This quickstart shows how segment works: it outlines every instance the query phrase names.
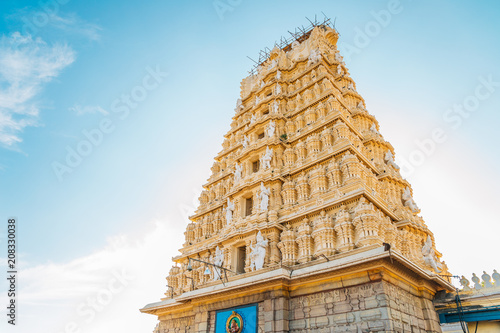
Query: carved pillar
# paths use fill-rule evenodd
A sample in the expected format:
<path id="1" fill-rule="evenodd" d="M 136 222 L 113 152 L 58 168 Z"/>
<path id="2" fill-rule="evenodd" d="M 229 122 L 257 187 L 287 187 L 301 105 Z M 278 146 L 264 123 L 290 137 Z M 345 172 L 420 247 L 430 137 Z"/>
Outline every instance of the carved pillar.
<path id="1" fill-rule="evenodd" d="M 356 156 L 353 155 L 349 153 L 348 153 L 342 158 L 341 167 L 342 175 L 344 183 L 344 184 L 348 184 L 351 182 L 358 180 L 360 177 L 360 170 L 359 161 Z"/>
<path id="2" fill-rule="evenodd" d="M 306 124 L 311 124 L 315 122 L 317 116 L 314 109 L 310 108 L 305 112 L 305 120 Z"/>
<path id="3" fill-rule="evenodd" d="M 341 209 L 337 214 L 334 228 L 337 234 L 337 249 L 339 252 L 343 252 L 351 250 L 354 248 L 353 226 L 349 214 L 345 209 Z"/>
<path id="4" fill-rule="evenodd" d="M 222 228 L 222 222 L 219 210 L 215 215 L 214 220 L 214 233 L 215 233 L 219 232 Z"/>
<path id="5" fill-rule="evenodd" d="M 282 203 L 281 196 L 281 190 L 282 186 L 280 181 L 274 185 L 271 189 L 272 194 L 271 198 L 270 207 L 273 207 L 270 209 L 277 211 L 281 208 Z"/>
<path id="6" fill-rule="evenodd" d="M 399 250 L 398 245 L 399 245 L 397 241 L 397 230 L 395 226 L 392 223 L 389 217 L 385 217 L 384 220 L 386 221 L 382 224 L 386 227 L 384 228 L 385 232 L 385 237 L 384 241 L 392 246 L 395 250 Z"/>
<path id="7" fill-rule="evenodd" d="M 274 157 L 272 162 L 273 162 L 275 168 L 282 168 L 284 165 L 284 160 L 283 156 L 284 152 L 283 148 L 280 146 L 274 148 Z"/>
<path id="8" fill-rule="evenodd" d="M 410 258 L 410 246 L 408 238 L 409 236 L 407 230 L 403 229 L 401 230 L 400 231 L 401 241 L 401 245 L 400 246 L 402 255 L 407 256 L 405 257 Z"/>
<path id="9" fill-rule="evenodd" d="M 373 206 L 371 203 L 367 203 L 363 196 L 355 210 L 355 216 L 353 220 L 353 224 L 356 232 L 355 235 L 356 240 L 354 244 L 358 247 L 364 246 L 372 244 L 382 244 L 382 239 L 380 238 L 378 233 L 379 229 L 379 225 L 377 216 L 375 214 Z"/>
<path id="10" fill-rule="evenodd" d="M 336 135 L 335 136 L 336 140 L 334 141 L 337 143 L 349 143 L 349 138 L 348 140 L 350 130 L 349 129 L 346 124 L 341 121 L 337 121 L 333 127 Z"/>
<path id="11" fill-rule="evenodd" d="M 296 195 L 295 185 L 293 181 L 292 180 L 288 180 L 284 183 L 282 193 L 284 204 L 284 205 L 288 207 L 296 203 L 297 200 Z"/>
<path id="12" fill-rule="evenodd" d="M 249 239 L 247 239 L 245 243 L 246 257 L 245 262 L 245 266 L 244 270 L 245 272 L 249 272 L 252 270 L 250 266 L 251 262 L 250 258 L 251 254 L 251 247 L 250 249 L 251 240 Z M 254 246 L 256 245 L 254 244 L 253 244 Z"/>
<path id="13" fill-rule="evenodd" d="M 297 244 L 295 240 L 296 239 L 295 232 L 289 229 L 282 232 L 280 236 L 281 241 L 278 244 L 278 248 L 280 249 L 282 256 L 282 261 L 283 265 L 290 266 L 295 265 L 297 258 L 298 248 Z"/>
<path id="14" fill-rule="evenodd" d="M 167 289 L 166 296 L 171 296 L 171 292 L 175 293 L 174 294 L 174 295 L 180 292 L 179 287 L 179 281 L 178 276 L 180 271 L 180 267 L 174 266 L 170 269 L 167 279 L 168 283 L 168 286 L 172 287 L 172 290 L 168 290 Z"/>
<path id="15" fill-rule="evenodd" d="M 322 132 L 321 133 L 321 141 L 324 148 L 325 150 L 333 145 L 333 137 L 331 133 L 331 130 L 329 129 L 325 126 Z"/>
<path id="16" fill-rule="evenodd" d="M 304 219 L 301 224 L 298 228 L 298 234 L 297 241 L 299 249 L 299 255 L 297 259 L 299 263 L 304 263 L 312 260 L 313 250 L 313 239 L 311 235 L 312 229 L 307 219 Z"/>
<path id="17" fill-rule="evenodd" d="M 232 250 L 231 252 L 230 248 L 224 249 L 226 248 L 222 248 L 224 255 L 224 261 L 222 266 L 229 270 L 234 271 L 235 271 L 235 267 L 233 267 L 231 266 L 232 260 Z M 233 273 L 227 272 L 227 274 L 231 274 Z"/>
<path id="18" fill-rule="evenodd" d="M 278 247 L 278 245 L 280 238 L 280 231 L 277 229 L 272 229 L 267 235 L 269 242 L 269 265 L 272 266 L 278 264 L 281 260 L 280 251 Z"/>
<path id="19" fill-rule="evenodd" d="M 289 147 L 284 151 L 285 161 L 285 166 L 290 167 L 291 167 L 294 165 L 296 156 L 295 155 L 294 149 L 290 147 Z"/>
<path id="20" fill-rule="evenodd" d="M 324 193 L 326 193 L 328 186 L 328 182 L 325 171 L 324 167 L 320 165 L 317 166 L 317 167 L 313 169 L 311 177 L 311 183 L 312 189 L 311 196 L 316 197 Z"/>
<path id="21" fill-rule="evenodd" d="M 300 114 L 296 117 L 295 122 L 295 126 L 297 131 L 301 130 L 305 125 L 304 117 Z M 297 107 L 298 105 L 300 103 L 297 103 Z"/>
<path id="22" fill-rule="evenodd" d="M 321 140 L 318 134 L 313 134 L 308 136 L 306 141 L 307 145 L 307 151 L 312 154 L 318 154 L 321 150 Z"/>
<path id="23" fill-rule="evenodd" d="M 307 149 L 305 144 L 300 140 L 296 146 L 296 150 L 297 156 L 299 162 L 303 162 L 307 157 Z"/>
<path id="24" fill-rule="evenodd" d="M 195 242 L 195 233 L 194 231 L 195 227 L 195 223 L 192 222 L 188 224 L 185 233 L 184 232 L 186 241 L 185 246 L 190 245 Z"/>
<path id="25" fill-rule="evenodd" d="M 196 242 L 200 242 L 202 239 L 202 233 L 201 222 L 200 220 L 197 224 L 196 222 L 195 230 L 194 228 L 195 240 Z"/>
<path id="26" fill-rule="evenodd" d="M 336 159 L 332 158 L 329 163 L 328 166 L 328 173 L 327 173 L 329 180 L 329 185 L 330 189 L 334 189 L 340 187 L 342 182 L 341 174 L 340 169 L 338 163 L 334 160 Z"/>
<path id="27" fill-rule="evenodd" d="M 317 258 L 320 255 L 328 256 L 334 254 L 336 245 L 335 242 L 335 231 L 334 231 L 332 218 L 325 213 L 325 211 L 322 211 L 319 218 L 314 221 L 314 229 L 311 235 L 312 235 L 314 242 L 314 254 Z"/>
<path id="28" fill-rule="evenodd" d="M 295 124 L 293 121 L 287 120 L 285 127 L 286 127 L 286 132 L 288 137 L 292 137 L 295 133 L 296 129 Z"/>
<path id="29" fill-rule="evenodd" d="M 297 180 L 297 185 L 298 201 L 301 202 L 305 201 L 309 199 L 309 186 L 308 182 L 307 177 L 303 171 L 301 175 Z"/>

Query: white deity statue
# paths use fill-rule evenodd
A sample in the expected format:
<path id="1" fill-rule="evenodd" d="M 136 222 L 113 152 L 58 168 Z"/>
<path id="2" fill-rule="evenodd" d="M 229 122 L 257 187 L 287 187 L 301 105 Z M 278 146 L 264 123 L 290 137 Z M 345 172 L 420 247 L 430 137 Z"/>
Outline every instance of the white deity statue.
<path id="1" fill-rule="evenodd" d="M 250 120 L 250 124 L 251 124 L 255 123 L 256 119 L 255 113 L 254 115 L 253 113 Z"/>
<path id="2" fill-rule="evenodd" d="M 397 170 L 401 169 L 400 168 L 396 163 L 395 164 L 394 157 L 391 150 L 388 150 L 385 155 L 384 159 L 386 163 L 386 164 L 391 165 Z"/>
<path id="3" fill-rule="evenodd" d="M 349 90 L 355 91 L 355 90 L 354 86 L 352 82 L 349 82 L 348 87 Z"/>
<path id="4" fill-rule="evenodd" d="M 414 200 L 411 195 L 411 192 L 409 187 L 406 187 L 402 195 L 402 197 L 405 206 L 410 208 L 412 212 L 416 213 L 420 210 L 418 206 L 416 204 Z"/>
<path id="5" fill-rule="evenodd" d="M 238 99 L 236 105 L 235 112 L 237 113 L 243 108 L 242 101 L 241 99 Z"/>
<path id="6" fill-rule="evenodd" d="M 375 134 L 380 135 L 380 134 L 376 127 L 375 123 L 374 122 L 370 128 L 370 131 L 374 133 Z M 389 151 L 390 153 L 390 150 Z"/>
<path id="7" fill-rule="evenodd" d="M 271 113 L 276 114 L 279 112 L 279 102 L 275 101 L 271 104 Z"/>
<path id="8" fill-rule="evenodd" d="M 228 224 L 229 225 L 232 221 L 233 216 L 233 212 L 235 207 L 234 203 L 231 202 L 229 198 L 227 198 L 227 207 L 225 208 L 226 212 L 226 224 Z"/>
<path id="9" fill-rule="evenodd" d="M 244 135 L 242 144 L 243 146 L 243 148 L 247 148 L 249 144 L 249 138 L 245 135 Z"/>
<path id="10" fill-rule="evenodd" d="M 263 168 L 263 170 L 266 170 L 267 168 L 271 168 L 271 164 L 270 163 L 272 159 L 273 150 L 268 147 L 266 149 L 266 153 L 262 156 L 260 162 Z"/>
<path id="11" fill-rule="evenodd" d="M 275 88 L 275 94 L 277 95 L 281 94 L 281 90 L 282 92 L 280 84 L 277 84 Z"/>
<path id="12" fill-rule="evenodd" d="M 281 72 L 278 70 L 277 69 L 276 75 L 276 79 L 279 80 L 281 79 Z"/>
<path id="13" fill-rule="evenodd" d="M 267 127 L 266 128 L 266 132 L 267 136 L 271 138 L 274 137 L 275 131 L 275 126 L 276 126 L 274 121 L 271 121 Z"/>
<path id="14" fill-rule="evenodd" d="M 263 88 L 265 85 L 265 83 L 262 79 L 260 82 L 260 88 Z"/>
<path id="15" fill-rule="evenodd" d="M 337 75 L 340 75 L 342 72 L 342 68 L 340 64 L 337 66 Z"/>
<path id="16" fill-rule="evenodd" d="M 428 235 L 427 239 L 422 248 L 422 253 L 424 261 L 427 265 L 431 266 L 434 271 L 438 273 L 441 273 L 442 264 L 437 260 L 435 252 L 432 246 L 432 240 L 430 235 Z"/>
<path id="17" fill-rule="evenodd" d="M 250 262 L 251 260 L 250 267 L 254 270 L 258 270 L 263 268 L 266 253 L 266 249 L 268 244 L 268 240 L 264 239 L 260 231 L 259 231 L 256 238 L 256 243 L 253 247 L 251 242 L 250 247 Z"/>
<path id="18" fill-rule="evenodd" d="M 214 267 L 215 274 L 214 275 L 214 280 L 222 279 L 221 278 L 221 269 L 219 268 L 220 266 L 221 268 L 224 260 L 224 253 L 217 245 L 215 255 L 213 260 L 213 264 L 219 267 L 218 267 Z"/>
<path id="19" fill-rule="evenodd" d="M 321 52 L 317 49 L 313 49 L 312 51 L 311 49 L 308 59 L 308 65 L 313 64 L 321 60 Z"/>
<path id="20" fill-rule="evenodd" d="M 342 57 L 339 52 L 336 52 L 335 57 L 335 61 L 340 62 L 342 62 Z"/>
<path id="21" fill-rule="evenodd" d="M 360 110 L 365 110 L 363 103 L 360 101 L 357 106 L 357 108 L 362 109 Z"/>
<path id="22" fill-rule="evenodd" d="M 260 198 L 260 210 L 262 211 L 266 211 L 268 210 L 269 200 L 270 190 L 264 186 L 263 182 L 261 182 L 259 198 Z"/>
<path id="23" fill-rule="evenodd" d="M 234 182 L 235 184 L 239 182 L 241 180 L 242 174 L 243 166 L 236 163 L 235 165 L 234 178 Z"/>
<path id="24" fill-rule="evenodd" d="M 258 105 L 260 103 L 260 99 L 259 96 L 256 96 L 255 101 L 255 105 Z"/>

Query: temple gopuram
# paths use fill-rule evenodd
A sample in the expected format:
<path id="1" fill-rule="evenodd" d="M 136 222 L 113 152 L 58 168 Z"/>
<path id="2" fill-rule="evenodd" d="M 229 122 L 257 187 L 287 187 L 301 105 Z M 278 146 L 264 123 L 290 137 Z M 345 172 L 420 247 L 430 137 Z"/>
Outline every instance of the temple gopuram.
<path id="1" fill-rule="evenodd" d="M 447 269 L 436 246 L 433 234 L 419 215 L 420 211 L 412 196 L 412 187 L 400 174 L 393 146 L 383 138 L 376 119 L 369 111 L 337 48 L 339 34 L 327 20 L 302 30 L 265 53 L 249 76 L 241 81 L 241 95 L 236 104 L 230 130 L 225 134 L 221 150 L 215 158 L 210 176 L 199 199 L 200 204 L 186 228 L 185 241 L 169 272 L 164 298 L 143 307 L 141 311 L 158 317 L 157 333 L 184 332 L 210 333 L 283 332 L 441 332 L 440 322 L 432 301 L 438 292 L 454 292 Z"/>

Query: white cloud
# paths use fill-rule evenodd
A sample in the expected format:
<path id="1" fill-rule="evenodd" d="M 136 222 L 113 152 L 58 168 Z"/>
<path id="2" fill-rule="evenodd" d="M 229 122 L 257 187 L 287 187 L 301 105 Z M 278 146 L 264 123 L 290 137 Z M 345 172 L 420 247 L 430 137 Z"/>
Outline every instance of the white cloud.
<path id="1" fill-rule="evenodd" d="M 99 106 L 83 105 L 77 103 L 70 107 L 69 110 L 74 112 L 78 115 L 91 114 L 100 113 L 104 115 L 108 115 L 110 113 Z"/>
<path id="2" fill-rule="evenodd" d="M 24 36 L 17 32 L 9 36 L 1 36 L 0 41 L 0 144 L 7 147 L 11 147 L 22 141 L 20 134 L 26 126 L 37 126 L 39 114 L 39 102 L 38 98 L 43 86 L 59 75 L 61 71 L 73 62 L 75 58 L 75 53 L 69 46 L 57 44 L 49 45 L 39 38 L 34 39 L 29 36 Z"/>
<path id="3" fill-rule="evenodd" d="M 87 40 L 94 41 L 100 40 L 100 32 L 102 29 L 99 25 L 88 22 L 80 18 L 77 14 L 64 12 L 57 9 L 53 11 L 43 6 L 37 9 L 27 8 L 20 9 L 4 18 L 23 23 L 21 31 L 23 34 L 38 35 L 45 35 L 55 33 L 69 35 L 73 38 L 76 37 L 82 37 Z"/>
<path id="4" fill-rule="evenodd" d="M 51 13 L 48 17 L 48 24 L 53 27 L 73 36 L 78 35 L 82 36 L 86 39 L 93 41 L 96 41 L 100 39 L 100 35 L 99 33 L 102 29 L 101 27 L 95 24 L 87 22 L 83 20 L 73 13 L 60 13 L 59 15 Z"/>
<path id="5" fill-rule="evenodd" d="M 64 263 L 51 263 L 21 268 L 18 276 L 19 282 L 19 324 L 10 330 L 4 319 L 0 323 L 0 332 L 28 332 L 35 331 L 43 333 L 65 332 L 65 326 L 74 323 L 83 332 L 103 333 L 112 331 L 135 332 L 151 332 L 156 324 L 156 316 L 140 313 L 139 309 L 148 303 L 159 301 L 166 289 L 166 277 L 171 265 L 171 257 L 177 254 L 180 241 L 178 235 L 182 233 L 185 226 L 156 222 L 141 227 L 148 230 L 142 235 L 120 235 L 109 239 L 106 247 L 89 255 Z M 0 304 L 7 304 L 6 292 L 2 290 L 0 296 Z M 1 260 L 5 272 L 5 260 Z"/>

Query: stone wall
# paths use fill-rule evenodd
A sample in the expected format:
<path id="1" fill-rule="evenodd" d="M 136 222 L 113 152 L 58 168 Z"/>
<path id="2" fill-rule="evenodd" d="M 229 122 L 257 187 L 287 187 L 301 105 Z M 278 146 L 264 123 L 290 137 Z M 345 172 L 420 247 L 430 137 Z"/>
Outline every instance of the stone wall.
<path id="1" fill-rule="evenodd" d="M 439 323 L 431 301 L 414 295 L 400 288 L 389 283 L 381 281 L 362 285 L 338 289 L 298 297 L 290 299 L 290 311 L 289 332 L 415 332 L 440 332 Z"/>

